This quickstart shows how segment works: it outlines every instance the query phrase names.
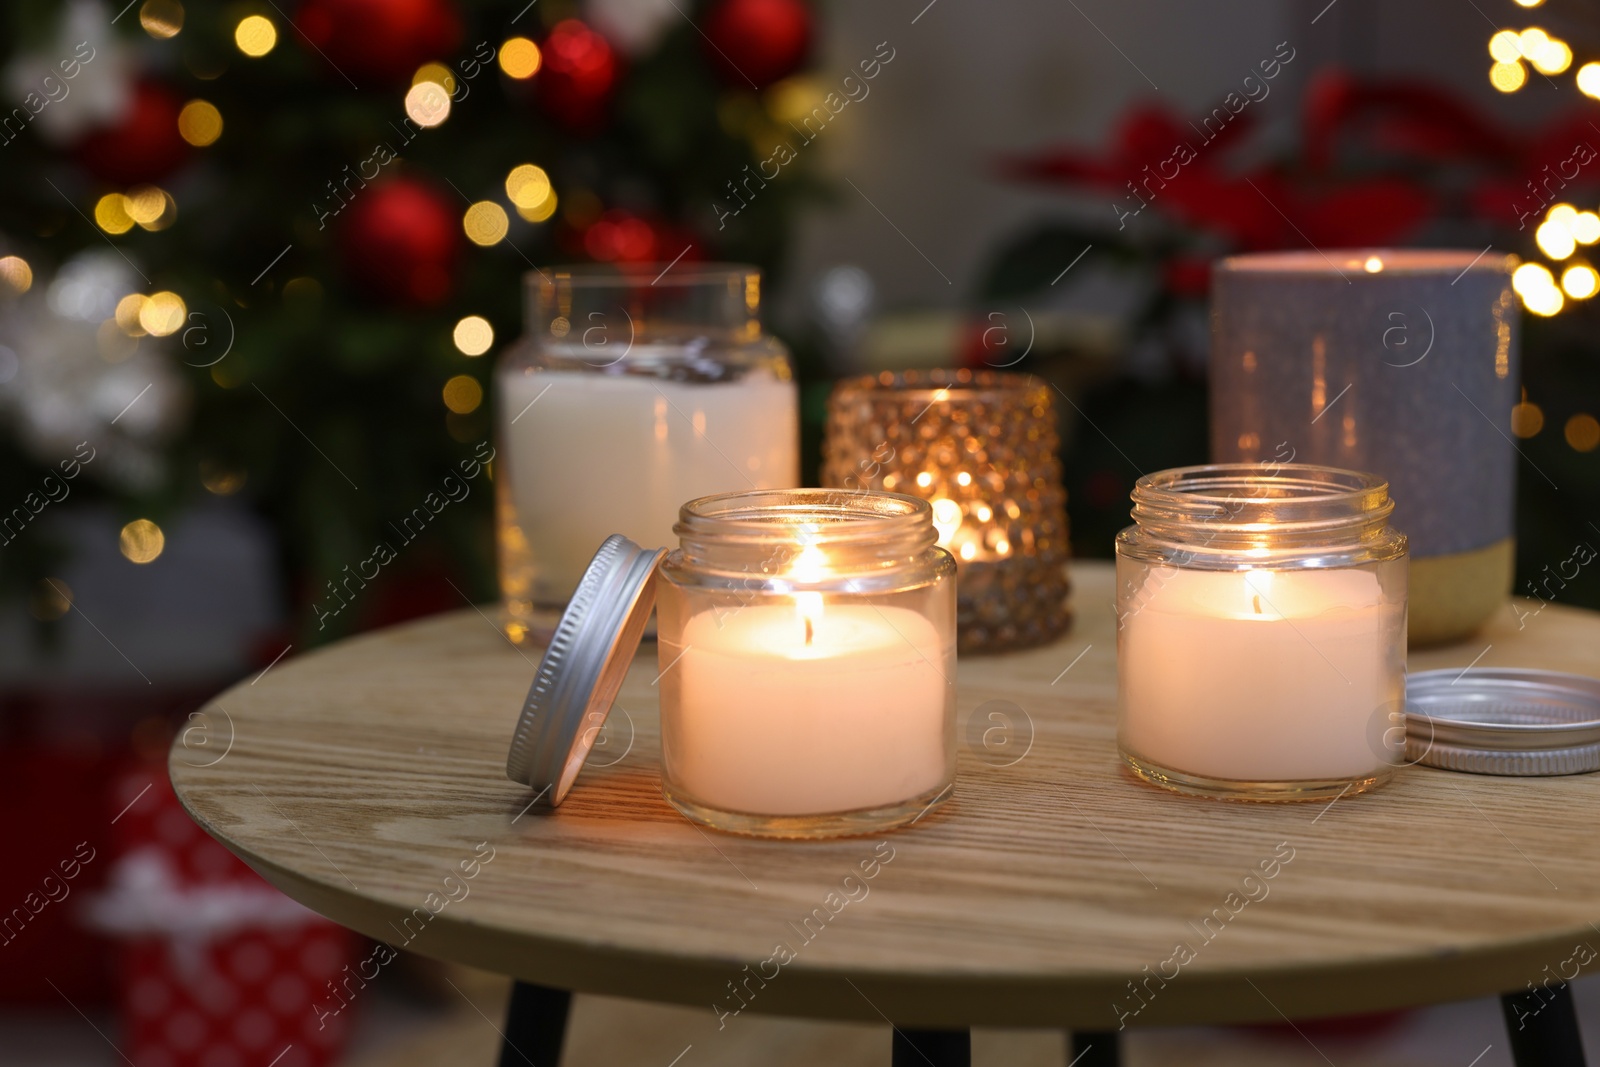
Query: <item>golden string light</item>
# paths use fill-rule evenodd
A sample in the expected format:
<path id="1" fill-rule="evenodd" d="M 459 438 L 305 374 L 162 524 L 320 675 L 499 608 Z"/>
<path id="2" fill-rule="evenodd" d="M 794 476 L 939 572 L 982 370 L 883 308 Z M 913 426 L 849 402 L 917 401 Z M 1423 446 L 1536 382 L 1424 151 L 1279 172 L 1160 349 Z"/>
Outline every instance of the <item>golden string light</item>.
<path id="1" fill-rule="evenodd" d="M 234 34 L 235 44 L 244 55 L 254 58 L 259 58 L 271 52 L 277 43 L 277 30 L 271 20 L 261 15 L 250 15 L 241 20 L 236 26 Z"/>
<path id="2" fill-rule="evenodd" d="M 471 413 L 479 407 L 483 398 L 483 390 L 478 381 L 470 375 L 458 375 L 449 379 L 445 384 L 442 391 L 443 400 L 449 411 L 462 415 Z"/>
<path id="3" fill-rule="evenodd" d="M 1600 445 L 1600 420 L 1587 413 L 1578 413 L 1569 418 L 1564 428 L 1564 436 L 1569 446 L 1580 453 L 1590 452 Z"/>
<path id="4" fill-rule="evenodd" d="M 508 216 L 501 206 L 491 201 L 479 201 L 469 207 L 463 216 L 463 228 L 468 238 L 475 244 L 486 247 L 494 245 L 505 237 L 509 226 Z"/>
<path id="5" fill-rule="evenodd" d="M 187 309 L 183 300 L 175 292 L 161 291 L 149 296 L 139 308 L 138 317 L 139 325 L 152 336 L 163 337 L 176 332 L 183 324 L 187 316 Z"/>
<path id="6" fill-rule="evenodd" d="M 119 547 L 122 555 L 132 562 L 139 564 L 151 563 L 160 556 L 164 548 L 165 538 L 162 530 L 153 520 L 138 518 L 122 527 L 119 537 Z"/>
<path id="7" fill-rule="evenodd" d="M 493 345 L 494 335 L 491 325 L 485 318 L 475 315 L 469 315 L 459 320 L 453 329 L 453 341 L 457 349 L 463 354 L 470 357 L 482 356 Z"/>
<path id="8" fill-rule="evenodd" d="M 13 292 L 19 294 L 27 292 L 33 284 L 33 273 L 30 265 L 22 258 L 14 255 L 0 256 L 0 280 Z"/>
<path id="9" fill-rule="evenodd" d="M 502 70 L 506 75 L 514 79 L 523 80 L 530 78 L 539 70 L 542 62 L 542 55 L 537 45 L 530 39 L 521 36 L 508 39 L 502 45 L 498 54 L 498 60 Z"/>
<path id="10" fill-rule="evenodd" d="M 140 9 L 139 16 L 141 26 L 149 36 L 159 39 L 166 39 L 176 36 L 183 27 L 185 14 L 182 5 L 176 0 L 145 0 Z"/>
<path id="11" fill-rule="evenodd" d="M 408 91 L 404 100 L 404 108 L 408 117 L 421 127 L 431 128 L 441 125 L 449 116 L 451 109 L 451 100 L 449 92 L 438 81 L 422 80 L 415 83 Z"/>
<path id="12" fill-rule="evenodd" d="M 196 99 L 187 103 L 178 116 L 178 127 L 180 134 L 186 142 L 197 147 L 204 147 L 216 142 L 223 130 L 222 116 L 215 106 L 204 100 Z"/>

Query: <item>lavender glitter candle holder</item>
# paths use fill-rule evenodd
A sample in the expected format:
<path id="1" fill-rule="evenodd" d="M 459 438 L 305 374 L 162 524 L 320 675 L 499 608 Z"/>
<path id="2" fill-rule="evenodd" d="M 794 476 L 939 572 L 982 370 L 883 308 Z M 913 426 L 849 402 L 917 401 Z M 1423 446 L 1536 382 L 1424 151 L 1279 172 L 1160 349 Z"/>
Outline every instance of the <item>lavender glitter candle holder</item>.
<path id="1" fill-rule="evenodd" d="M 1210 408 L 1212 462 L 1312 463 L 1375 473 L 1388 481 L 1396 506 L 1392 522 L 1411 539 L 1409 636 L 1415 645 L 1468 636 L 1505 600 L 1512 582 L 1515 451 L 1509 433 L 1509 414 L 1518 397 L 1518 308 L 1509 283 L 1516 259 L 1503 253 L 1441 250 L 1342 250 L 1243 255 L 1214 264 Z"/>

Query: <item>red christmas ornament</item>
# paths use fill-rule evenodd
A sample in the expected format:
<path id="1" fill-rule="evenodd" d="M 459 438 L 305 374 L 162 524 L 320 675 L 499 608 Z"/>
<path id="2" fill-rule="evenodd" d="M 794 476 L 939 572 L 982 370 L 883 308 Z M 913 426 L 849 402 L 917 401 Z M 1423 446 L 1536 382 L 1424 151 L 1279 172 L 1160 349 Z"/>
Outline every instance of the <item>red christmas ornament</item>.
<path id="1" fill-rule="evenodd" d="M 582 252 L 597 261 L 623 264 L 665 262 L 676 259 L 680 263 L 697 261 L 702 257 L 698 241 L 684 229 L 620 209 L 611 209 L 577 234 Z"/>
<path id="2" fill-rule="evenodd" d="M 125 115 L 117 123 L 92 130 L 78 143 L 76 154 L 81 163 L 97 177 L 109 183 L 123 186 L 158 181 L 177 168 L 188 155 L 189 147 L 179 133 L 178 118 L 181 108 L 179 98 L 162 86 L 142 82 L 135 87 Z"/>
<path id="3" fill-rule="evenodd" d="M 576 132 L 591 132 L 603 123 L 618 79 L 618 59 L 607 39 L 576 18 L 557 23 L 543 45 L 543 65 L 537 77 L 540 99 L 546 111 L 561 124 Z"/>
<path id="4" fill-rule="evenodd" d="M 376 297 L 390 303 L 412 303 L 426 307 L 437 306 L 450 295 L 462 234 L 453 200 L 430 185 L 411 178 L 397 178 L 355 192 L 340 232 L 340 253 L 353 282 Z"/>
<path id="5" fill-rule="evenodd" d="M 362 89 L 371 83 L 394 84 L 408 81 L 422 63 L 453 53 L 461 39 L 461 22 L 455 7 L 447 0 L 306 0 L 295 16 L 296 25 L 322 56 L 310 56 L 313 63 L 325 60 Z"/>
<path id="6" fill-rule="evenodd" d="M 811 43 L 813 29 L 811 12 L 803 0 L 719 0 L 705 20 L 704 29 L 708 44 L 707 57 L 729 84 L 763 88 L 795 72 L 805 60 Z"/>

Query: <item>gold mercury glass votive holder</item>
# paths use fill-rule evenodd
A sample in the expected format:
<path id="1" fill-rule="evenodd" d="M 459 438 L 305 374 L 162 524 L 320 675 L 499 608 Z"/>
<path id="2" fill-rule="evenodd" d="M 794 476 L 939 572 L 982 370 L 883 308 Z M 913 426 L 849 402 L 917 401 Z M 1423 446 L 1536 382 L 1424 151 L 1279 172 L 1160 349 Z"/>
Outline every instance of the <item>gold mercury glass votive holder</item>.
<path id="1" fill-rule="evenodd" d="M 829 400 L 821 480 L 829 488 L 894 492 L 921 497 L 931 502 L 939 545 L 950 550 L 958 565 L 957 607 L 958 649 L 963 652 L 998 651 L 1048 643 L 1069 626 L 1068 529 L 1058 453 L 1059 438 L 1049 385 L 1036 378 L 1000 372 L 959 369 L 891 372 L 838 382 Z"/>

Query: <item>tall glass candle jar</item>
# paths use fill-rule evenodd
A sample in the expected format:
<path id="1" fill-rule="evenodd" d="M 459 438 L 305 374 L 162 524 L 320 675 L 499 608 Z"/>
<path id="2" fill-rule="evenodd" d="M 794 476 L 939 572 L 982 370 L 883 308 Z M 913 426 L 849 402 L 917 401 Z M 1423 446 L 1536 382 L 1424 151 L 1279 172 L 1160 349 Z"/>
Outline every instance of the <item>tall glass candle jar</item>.
<path id="1" fill-rule="evenodd" d="M 1384 481 L 1373 475 L 1309 465 L 1262 466 L 1241 464 L 1172 469 L 1140 478 L 1132 492 L 1134 524 L 1116 538 L 1120 751 L 1132 772 L 1149 782 L 1184 793 L 1247 800 L 1309 800 L 1372 789 L 1391 777 L 1404 749 L 1403 712 L 1407 593 L 1407 539 L 1387 523 L 1394 506 Z"/>
<path id="2" fill-rule="evenodd" d="M 546 638 L 575 588 L 597 544 L 618 532 L 645 546 L 668 546 L 682 501 L 722 491 L 792 487 L 799 483 L 797 395 L 785 349 L 760 329 L 760 272 L 748 266 L 691 264 L 670 268 L 557 267 L 529 273 L 525 278 L 527 333 L 505 353 L 497 370 L 497 547 L 507 635 L 514 641 Z"/>
<path id="3" fill-rule="evenodd" d="M 949 553 L 938 547 L 931 506 L 924 500 L 894 494 L 807 489 L 718 495 L 684 504 L 676 529 L 682 545 L 663 562 L 656 594 L 664 792 L 688 817 L 723 830 L 790 837 L 867 833 L 914 821 L 949 794 L 955 770 L 955 565 Z"/>

